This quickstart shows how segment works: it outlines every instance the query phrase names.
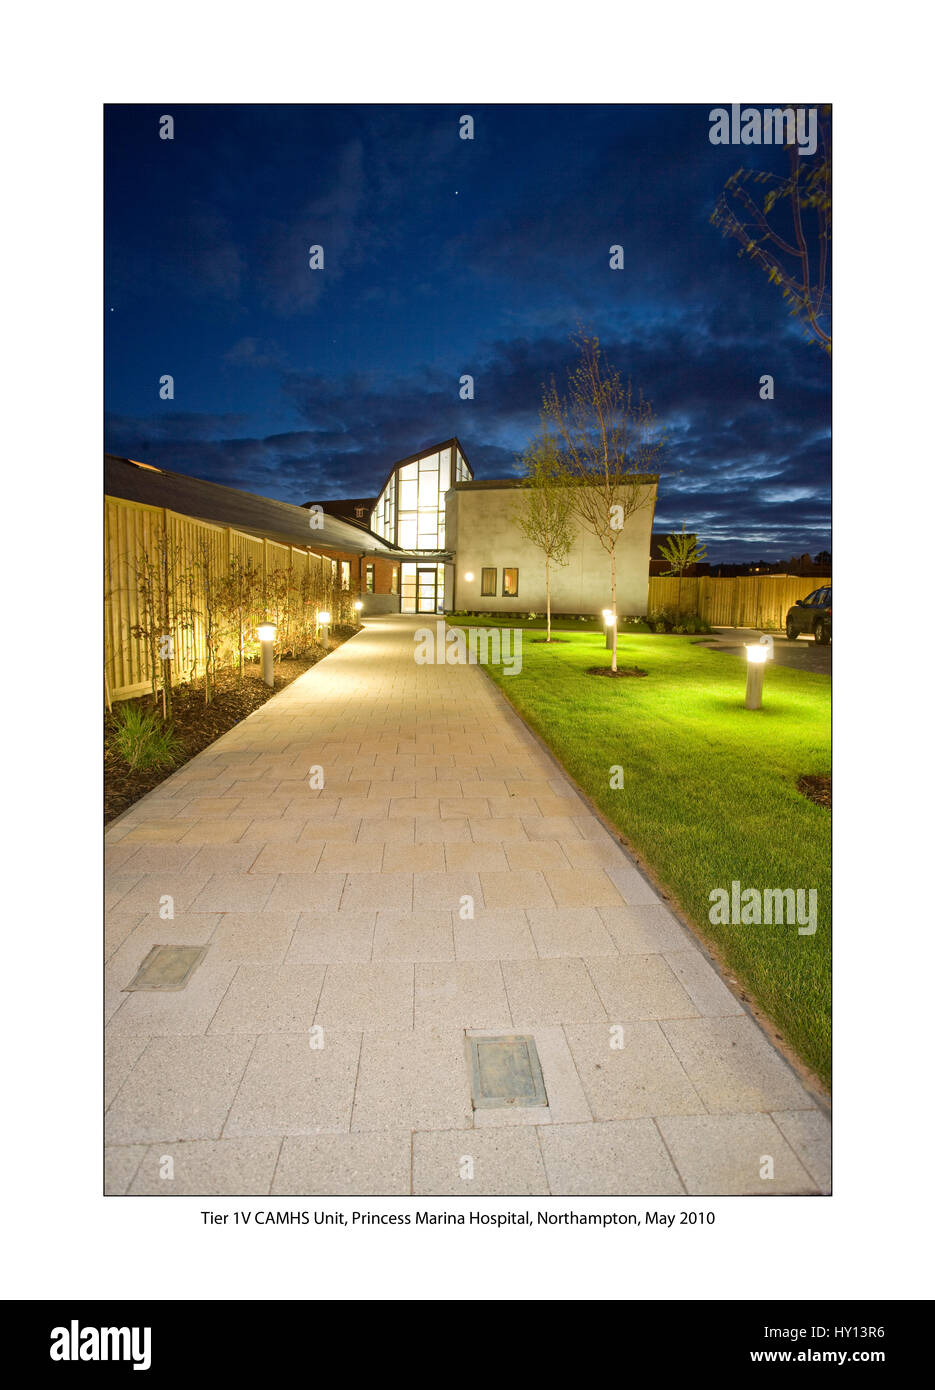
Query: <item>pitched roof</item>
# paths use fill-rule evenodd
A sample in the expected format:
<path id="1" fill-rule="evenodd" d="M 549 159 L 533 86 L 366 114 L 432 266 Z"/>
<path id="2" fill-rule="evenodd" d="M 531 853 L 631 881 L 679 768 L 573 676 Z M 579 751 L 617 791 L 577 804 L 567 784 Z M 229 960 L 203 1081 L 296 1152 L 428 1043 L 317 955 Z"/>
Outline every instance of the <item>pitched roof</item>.
<path id="1" fill-rule="evenodd" d="M 308 509 L 109 454 L 105 458 L 105 495 L 165 508 L 198 519 L 232 527 L 252 535 L 302 547 L 335 549 L 360 554 L 388 554 L 393 549 L 378 537 L 356 525 L 325 513 L 321 515 L 322 527 L 311 529 Z"/>

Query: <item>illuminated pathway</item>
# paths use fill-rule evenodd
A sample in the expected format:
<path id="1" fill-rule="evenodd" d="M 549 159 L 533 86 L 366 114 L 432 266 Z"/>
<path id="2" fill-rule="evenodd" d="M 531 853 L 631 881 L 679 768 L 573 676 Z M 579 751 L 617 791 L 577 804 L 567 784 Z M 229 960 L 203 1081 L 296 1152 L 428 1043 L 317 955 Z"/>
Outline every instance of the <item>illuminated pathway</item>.
<path id="1" fill-rule="evenodd" d="M 107 1184 L 111 1193 L 209 1194 L 637 1194 L 812 1193 L 828 1189 L 828 1123 L 816 1103 L 597 817 L 477 667 L 415 665 L 412 633 L 422 619 L 379 618 L 137 803 L 108 833 L 106 1098 Z M 474 1032 L 533 1038 L 546 1103 L 474 1109 L 468 1041 Z M 125 992 L 143 960 L 156 944 L 208 948 L 182 990 Z M 313 767 L 322 768 L 324 787 L 309 788 Z"/>

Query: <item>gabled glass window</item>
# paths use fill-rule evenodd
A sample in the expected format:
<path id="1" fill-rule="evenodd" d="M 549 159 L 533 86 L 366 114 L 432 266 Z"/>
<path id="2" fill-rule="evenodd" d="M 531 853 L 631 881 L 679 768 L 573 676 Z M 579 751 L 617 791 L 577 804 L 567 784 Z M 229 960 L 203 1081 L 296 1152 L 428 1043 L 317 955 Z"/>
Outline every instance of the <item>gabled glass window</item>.
<path id="1" fill-rule="evenodd" d="M 456 481 L 470 480 L 473 475 L 460 450 L 450 446 L 433 450 L 395 469 L 379 497 L 371 520 L 372 529 L 389 543 L 406 550 L 439 550 L 445 547 L 445 494 Z"/>

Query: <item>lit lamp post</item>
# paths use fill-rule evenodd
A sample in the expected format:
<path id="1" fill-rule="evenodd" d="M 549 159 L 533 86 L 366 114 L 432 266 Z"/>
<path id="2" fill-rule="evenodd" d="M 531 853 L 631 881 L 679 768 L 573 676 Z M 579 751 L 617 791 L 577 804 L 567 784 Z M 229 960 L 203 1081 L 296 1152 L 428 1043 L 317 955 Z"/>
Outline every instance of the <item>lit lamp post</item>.
<path id="1" fill-rule="evenodd" d="M 768 644 L 746 644 L 747 670 L 745 709 L 756 710 L 761 708 L 764 672 L 765 664 L 770 653 Z"/>
<path id="2" fill-rule="evenodd" d="M 353 606 L 359 623 L 360 620 L 360 615 L 362 611 L 363 607 L 363 602 L 359 599 L 354 602 Z"/>
<path id="3" fill-rule="evenodd" d="M 317 621 L 319 628 L 321 640 L 324 645 L 327 645 L 329 638 L 329 627 L 331 620 L 331 612 L 324 610 L 317 611 Z"/>
<path id="4" fill-rule="evenodd" d="M 617 617 L 615 613 L 608 609 L 604 609 L 602 615 L 606 630 L 606 636 L 605 643 L 606 649 L 616 653 L 617 641 Z"/>
<path id="5" fill-rule="evenodd" d="M 274 687 L 273 662 L 273 646 L 276 634 L 276 629 L 274 625 L 269 623 L 265 623 L 258 626 L 257 633 L 261 646 L 262 680 L 270 687 Z"/>

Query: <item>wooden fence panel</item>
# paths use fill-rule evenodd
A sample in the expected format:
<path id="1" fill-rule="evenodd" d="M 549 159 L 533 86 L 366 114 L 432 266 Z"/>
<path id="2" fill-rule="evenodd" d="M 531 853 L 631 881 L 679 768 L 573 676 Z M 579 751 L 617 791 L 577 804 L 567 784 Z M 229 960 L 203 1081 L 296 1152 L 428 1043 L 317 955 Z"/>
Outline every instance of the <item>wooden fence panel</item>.
<path id="1" fill-rule="evenodd" d="M 683 578 L 681 586 L 681 612 L 698 614 L 713 626 L 730 626 L 779 630 L 784 626 L 786 613 L 795 602 L 831 581 L 816 576 L 754 575 L 750 576 L 720 577 L 701 576 Z M 654 576 L 649 578 L 648 613 L 664 609 L 675 612 L 678 602 L 678 581 L 676 577 Z"/>
<path id="2" fill-rule="evenodd" d="M 173 631 L 173 682 L 204 674 L 206 657 L 206 609 L 201 565 L 206 561 L 214 585 L 228 573 L 231 558 L 252 564 L 263 577 L 277 568 L 312 572 L 316 568 L 330 579 L 332 560 L 319 554 L 253 536 L 152 506 L 105 497 L 105 580 L 104 645 L 106 690 L 111 700 L 131 698 L 151 690 L 152 666 L 148 640 L 132 633 L 133 628 L 145 624 L 144 604 L 140 594 L 140 568 L 147 560 L 158 567 L 168 562 L 174 607 L 182 614 Z M 250 620 L 255 624 L 263 619 L 262 602 Z"/>

